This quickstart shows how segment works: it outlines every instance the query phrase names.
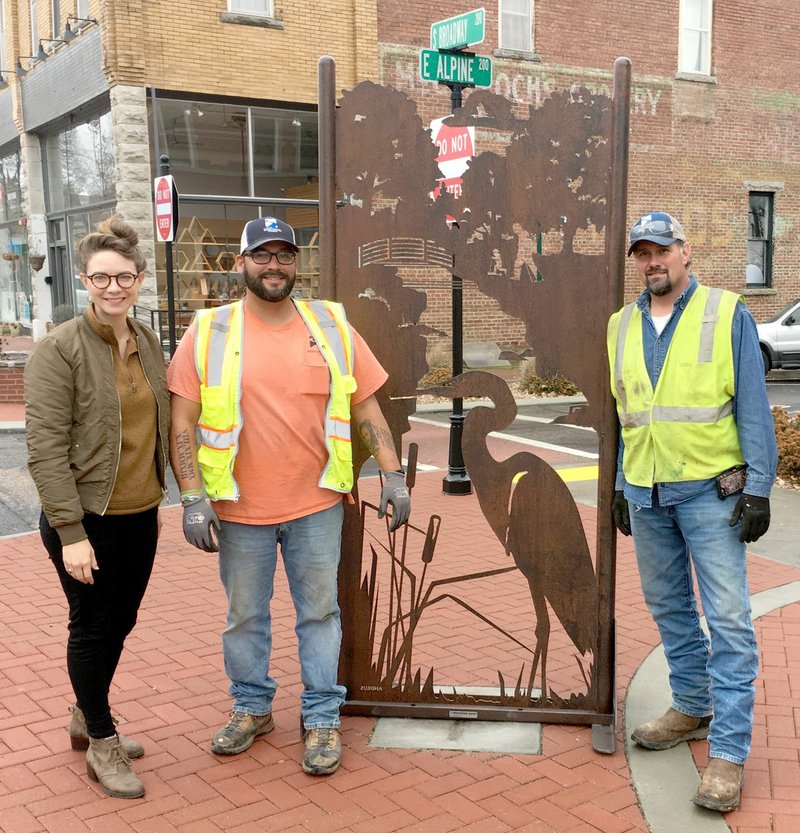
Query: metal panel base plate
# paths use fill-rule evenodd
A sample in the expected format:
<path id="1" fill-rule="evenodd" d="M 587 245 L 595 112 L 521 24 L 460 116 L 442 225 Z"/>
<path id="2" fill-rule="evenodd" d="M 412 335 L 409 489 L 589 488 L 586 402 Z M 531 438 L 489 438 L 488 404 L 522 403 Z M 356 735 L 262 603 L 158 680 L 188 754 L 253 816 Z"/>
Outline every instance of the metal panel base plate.
<path id="1" fill-rule="evenodd" d="M 370 740 L 370 746 L 387 748 L 435 749 L 471 752 L 488 752 L 537 755 L 542 755 L 542 735 L 541 724 L 528 723 L 463 720 L 432 720 L 408 718 L 379 718 Z"/>

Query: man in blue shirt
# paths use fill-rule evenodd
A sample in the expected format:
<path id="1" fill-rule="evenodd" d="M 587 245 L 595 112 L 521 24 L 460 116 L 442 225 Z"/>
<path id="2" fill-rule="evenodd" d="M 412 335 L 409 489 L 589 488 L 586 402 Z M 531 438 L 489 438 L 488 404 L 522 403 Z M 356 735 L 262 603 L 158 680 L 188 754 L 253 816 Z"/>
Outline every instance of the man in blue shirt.
<path id="1" fill-rule="evenodd" d="M 745 542 L 755 541 L 769 529 L 769 496 L 777 465 L 777 450 L 755 323 L 738 295 L 700 285 L 690 273 L 691 247 L 679 222 L 663 211 L 643 215 L 631 228 L 629 252 L 646 287 L 637 301 L 614 315 L 609 323 L 611 382 L 622 427 L 613 506 L 614 523 L 620 532 L 633 537 L 644 596 L 659 629 L 670 670 L 672 706 L 662 717 L 634 729 L 632 739 L 647 749 L 667 749 L 683 741 L 709 737 L 709 762 L 693 802 L 724 813 L 739 806 L 744 764 L 750 749 L 758 658 L 747 584 Z M 710 644 L 699 624 L 692 572 L 696 577 L 711 636 Z"/>

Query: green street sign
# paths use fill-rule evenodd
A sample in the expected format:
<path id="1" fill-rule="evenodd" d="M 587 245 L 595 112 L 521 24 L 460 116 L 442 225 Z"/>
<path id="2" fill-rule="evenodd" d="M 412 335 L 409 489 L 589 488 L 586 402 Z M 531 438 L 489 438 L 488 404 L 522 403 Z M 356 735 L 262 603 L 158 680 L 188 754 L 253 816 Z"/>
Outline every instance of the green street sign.
<path id="1" fill-rule="evenodd" d="M 485 9 L 481 8 L 454 17 L 437 22 L 431 25 L 431 49 L 436 50 L 443 50 L 460 49 L 470 45 L 481 43 L 485 37 Z"/>
<path id="2" fill-rule="evenodd" d="M 423 80 L 462 84 L 467 86 L 486 87 L 491 87 L 492 65 L 491 58 L 487 56 L 437 52 L 432 50 L 422 49 L 420 53 L 420 75 Z"/>

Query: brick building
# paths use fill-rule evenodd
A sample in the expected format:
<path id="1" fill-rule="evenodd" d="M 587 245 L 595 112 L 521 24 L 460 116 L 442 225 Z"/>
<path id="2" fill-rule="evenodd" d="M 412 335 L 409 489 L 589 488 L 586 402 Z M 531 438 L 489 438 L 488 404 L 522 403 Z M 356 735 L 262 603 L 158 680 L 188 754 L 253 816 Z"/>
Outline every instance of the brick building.
<path id="1" fill-rule="evenodd" d="M 566 3 L 555 0 L 502 0 L 486 6 L 486 40 L 472 50 L 493 57 L 493 90 L 511 99 L 520 109 L 538 105 L 554 91 L 579 86 L 610 92 L 612 66 L 618 55 L 629 56 L 633 67 L 628 205 L 629 220 L 648 210 L 663 208 L 681 218 L 694 247 L 694 267 L 700 280 L 743 293 L 757 320 L 763 320 L 800 295 L 800 271 L 795 267 L 800 253 L 800 61 L 792 34 L 793 3 L 780 0 L 760 10 L 741 0 L 674 0 L 655 9 L 649 4 L 613 0 Z M 466 0 L 397 6 L 384 0 L 378 4 L 380 80 L 404 91 L 418 101 L 424 122 L 449 113 L 448 91 L 420 79 L 418 50 L 430 46 L 430 23 L 476 8 Z M 641 291 L 632 265 L 626 277 L 626 300 Z M 481 152 L 479 132 L 476 151 Z"/>
<path id="2" fill-rule="evenodd" d="M 115 209 L 136 223 L 154 260 L 143 302 L 153 307 L 164 293 L 162 246 L 153 243 L 151 185 L 160 153 L 169 154 L 180 192 L 197 197 L 181 203 L 178 302 L 190 308 L 239 291 L 230 273 L 230 251 L 243 219 L 259 209 L 283 214 L 303 231 L 308 286 L 313 290 L 316 211 L 301 200 L 316 198 L 316 60 L 323 53 L 337 58 L 337 88 L 350 88 L 366 78 L 394 86 L 414 98 L 426 123 L 449 113 L 448 91 L 419 78 L 419 49 L 430 45 L 430 23 L 476 8 L 465 0 L 399 4 L 378 0 L 338 0 L 322 5 L 290 0 L 196 0 L 164 4 L 151 0 L 1 0 L 0 61 L 5 84 L 0 90 L 0 169 L 4 178 L 0 223 L 0 321 L 11 314 L 49 319 L 51 300 L 79 305 L 70 246 L 98 217 Z M 800 275 L 795 268 L 800 249 L 800 61 L 791 36 L 793 3 L 778 0 L 762 10 L 740 0 L 671 0 L 664 6 L 614 0 L 566 3 L 561 0 L 500 0 L 486 6 L 486 40 L 475 50 L 493 57 L 492 89 L 512 100 L 520 112 L 573 85 L 608 90 L 614 58 L 627 54 L 634 66 L 628 216 L 662 207 L 680 216 L 694 245 L 696 273 L 703 281 L 742 292 L 759 321 L 800 295 Z M 465 308 L 466 340 L 516 341 L 520 328 L 467 289 Z M 447 294 L 432 290 L 427 315 L 435 325 L 447 322 Z M 35 273 L 25 260 L 28 252 L 48 255 L 42 269 Z M 627 278 L 627 298 L 639 291 L 632 266 Z M 36 61 L 40 42 L 47 57 Z"/>

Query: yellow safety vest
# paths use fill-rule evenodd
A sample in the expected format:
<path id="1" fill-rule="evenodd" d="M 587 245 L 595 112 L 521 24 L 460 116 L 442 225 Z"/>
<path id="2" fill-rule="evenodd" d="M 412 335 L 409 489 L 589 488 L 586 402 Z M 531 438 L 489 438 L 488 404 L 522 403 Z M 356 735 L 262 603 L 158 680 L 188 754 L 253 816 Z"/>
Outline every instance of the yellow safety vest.
<path id="1" fill-rule="evenodd" d="M 243 301 L 198 312 L 196 316 L 195 353 L 196 368 L 200 382 L 201 414 L 197 429 L 198 445 L 198 462 L 206 493 L 212 500 L 238 500 L 239 490 L 233 474 L 242 422 L 241 405 L 241 377 L 244 336 L 243 327 Z M 327 362 L 331 377 L 330 392 L 324 419 L 324 433 L 328 459 L 318 481 L 320 487 L 343 493 L 349 492 L 353 485 L 352 452 L 350 429 L 350 397 L 357 387 L 353 372 L 354 351 L 352 335 L 343 306 L 338 303 L 324 300 L 304 301 L 293 299 L 295 306 Z"/>
<path id="2" fill-rule="evenodd" d="M 669 346 L 665 362 L 654 392 L 644 359 L 641 311 L 634 302 L 613 315 L 609 322 L 607 336 L 612 392 L 616 400 L 624 445 L 623 470 L 627 483 L 648 488 L 655 482 L 677 482 L 709 479 L 729 468 L 744 463 L 732 411 L 735 385 L 731 336 L 733 316 L 739 296 L 732 292 L 698 285 L 682 313 Z"/>

